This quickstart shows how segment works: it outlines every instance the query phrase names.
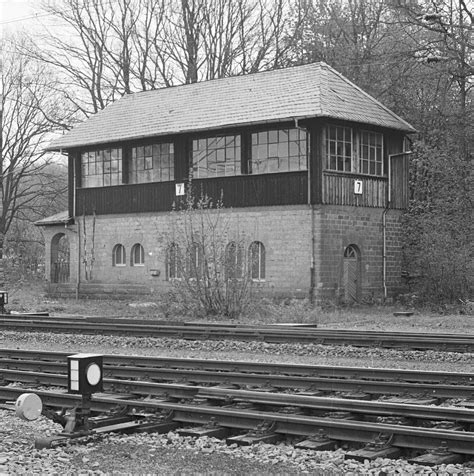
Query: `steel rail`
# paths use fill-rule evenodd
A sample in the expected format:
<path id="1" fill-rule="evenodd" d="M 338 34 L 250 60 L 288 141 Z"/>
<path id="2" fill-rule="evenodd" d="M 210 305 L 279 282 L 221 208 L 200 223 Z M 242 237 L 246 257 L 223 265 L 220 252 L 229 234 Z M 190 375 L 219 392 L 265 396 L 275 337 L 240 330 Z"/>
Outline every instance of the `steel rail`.
<path id="1" fill-rule="evenodd" d="M 357 376 L 356 371 L 339 374 L 336 366 L 323 376 L 255 373 L 234 371 L 234 364 L 230 361 L 226 367 L 222 365 L 215 370 L 210 370 L 189 366 L 193 361 L 186 359 L 178 359 L 180 364 L 183 360 L 189 360 L 186 368 L 150 367 L 124 365 L 123 355 L 119 360 L 123 365 L 108 365 L 106 356 L 103 376 L 118 379 L 136 379 L 157 381 L 180 382 L 184 381 L 195 384 L 228 385 L 237 385 L 241 387 L 262 387 L 304 391 L 312 393 L 319 392 L 342 392 L 363 393 L 374 396 L 387 395 L 423 395 L 429 398 L 457 398 L 474 399 L 474 386 L 471 379 L 471 385 L 425 382 L 401 381 L 397 376 L 396 370 L 392 369 L 392 380 L 383 380 L 379 375 L 386 377 L 385 371 L 378 375 L 377 370 L 366 373 L 366 379 Z M 36 382 L 41 375 L 41 383 L 48 384 L 48 374 L 57 380 L 57 373 L 66 374 L 67 368 L 65 362 L 45 361 L 27 361 L 19 359 L 3 359 L 0 363 L 0 378 L 10 381 L 21 381 L 25 379 L 30 382 Z"/>
<path id="2" fill-rule="evenodd" d="M 310 436 L 318 432 L 322 431 L 327 438 L 338 440 L 362 442 L 366 443 L 373 441 L 381 434 L 390 435 L 390 445 L 399 447 L 431 450 L 443 445 L 452 452 L 467 455 L 474 455 L 474 433 L 461 431 L 419 428 L 410 426 L 394 425 L 357 421 L 323 418 L 306 415 L 292 415 L 263 411 L 247 410 L 201 405 L 184 404 L 155 400 L 126 400 L 119 398 L 92 396 L 92 405 L 102 405 L 114 407 L 126 405 L 132 408 L 146 408 L 172 412 L 172 420 L 181 423 L 204 424 L 212 420 L 224 427 L 243 430 L 253 430 L 262 422 L 273 423 L 273 432 L 284 435 Z M 73 407 L 79 404 L 82 397 L 74 395 L 62 395 L 43 391 L 38 393 L 47 404 L 52 405 L 53 400 L 57 406 L 68 406 Z M 8 387 L 0 387 L 0 399 L 11 399 L 18 396 L 27 390 Z M 49 393 L 51 400 L 46 399 Z"/>
<path id="3" fill-rule="evenodd" d="M 340 329 L 322 328 L 315 324 L 290 323 L 270 324 L 265 325 L 229 323 L 200 321 L 179 321 L 157 320 L 153 318 L 146 319 L 140 318 L 132 318 L 116 316 L 112 317 L 70 315 L 62 316 L 45 316 L 25 314 L 0 314 L 0 320 L 18 320 L 19 318 L 37 321 L 43 320 L 56 322 L 67 321 L 75 322 L 80 321 L 85 321 L 93 323 L 107 323 L 138 324 L 147 326 L 170 327 L 187 327 L 219 329 L 242 329 L 260 331 L 268 329 L 272 329 L 284 332 L 291 330 L 298 330 L 304 333 L 315 331 L 319 334 L 327 333 L 332 335 L 335 331 L 340 334 L 360 335 L 364 336 L 368 335 L 401 337 L 410 336 L 417 337 L 426 335 L 425 333 L 417 332 L 387 331 Z M 461 337 L 465 335 L 458 333 L 444 333 L 438 332 L 427 335 L 440 337 L 440 339 Z"/>
<path id="4" fill-rule="evenodd" d="M 354 414 L 385 416 L 401 416 L 414 419 L 443 420 L 467 423 L 474 423 L 474 410 L 460 407 L 448 407 L 394 403 L 388 402 L 357 400 L 333 398 L 281 393 L 273 393 L 203 387 L 199 392 L 197 397 L 228 402 L 247 402 L 266 405 L 304 408 L 311 410 L 327 410 L 341 412 L 350 412 Z"/>
<path id="5" fill-rule="evenodd" d="M 106 369 L 119 366 L 148 367 L 166 369 L 173 369 L 212 370 L 224 372 L 231 371 L 245 373 L 274 374 L 315 377 L 365 379 L 374 380 L 395 380 L 399 382 L 424 382 L 452 384 L 474 385 L 474 367 L 472 372 L 452 372 L 383 368 L 340 366 L 326 366 L 301 364 L 272 363 L 199 359 L 110 354 L 104 356 L 104 364 Z M 66 362 L 67 356 L 73 353 L 67 352 L 10 349 L 0 348 L 0 366 L 11 369 L 18 361 L 27 360 L 35 363 L 36 367 L 40 372 L 43 362 Z"/>
<path id="6" fill-rule="evenodd" d="M 177 338 L 192 340 L 220 339 L 251 340 L 257 340 L 273 343 L 283 343 L 294 342 L 333 345 L 348 345 L 364 347 L 371 347 L 376 346 L 388 348 L 393 348 L 467 352 L 474 351 L 474 335 L 452 334 L 394 333 L 382 333 L 374 331 L 358 331 L 304 328 L 293 328 L 272 326 L 260 327 L 242 327 L 190 325 L 157 325 L 150 321 L 138 321 L 134 324 L 128 323 L 121 323 L 119 319 L 105 323 L 76 319 L 51 318 L 47 319 L 17 318 L 2 316 L 0 320 L 0 326 L 4 328 L 18 329 L 30 331 L 75 332 L 88 334 L 95 333 L 118 335 Z"/>
<path id="7" fill-rule="evenodd" d="M 452 385 L 439 384 L 435 386 L 427 384 L 419 384 L 395 382 L 384 382 L 348 379 L 336 379 L 273 375 L 259 375 L 230 372 L 183 371 L 169 369 L 166 374 L 169 380 L 185 380 L 183 372 L 186 372 L 187 382 L 195 384 L 220 385 L 232 385 L 288 389 L 295 391 L 295 388 L 308 393 L 327 392 L 339 392 L 352 393 L 358 395 L 362 393 L 375 396 L 388 395 L 403 395 L 408 393 L 414 395 L 432 398 L 459 398 L 470 399 L 474 398 L 474 386 Z M 0 380 L 11 382 L 25 382 L 43 385 L 67 386 L 67 375 L 41 372 L 32 372 L 10 369 L 0 369 Z M 156 382 L 151 383 L 135 380 L 129 380 L 105 378 L 104 383 L 107 390 L 116 391 L 118 387 L 129 392 L 137 392 L 145 394 L 154 388 L 158 390 L 153 394 L 163 394 L 164 392 L 157 389 L 167 384 Z M 119 369 L 116 375 L 125 378 L 144 378 L 144 374 L 139 374 L 129 369 L 121 374 Z M 136 367 L 137 372 L 144 369 Z M 151 371 L 146 377 L 152 376 Z M 163 375 L 159 369 L 158 374 Z"/>

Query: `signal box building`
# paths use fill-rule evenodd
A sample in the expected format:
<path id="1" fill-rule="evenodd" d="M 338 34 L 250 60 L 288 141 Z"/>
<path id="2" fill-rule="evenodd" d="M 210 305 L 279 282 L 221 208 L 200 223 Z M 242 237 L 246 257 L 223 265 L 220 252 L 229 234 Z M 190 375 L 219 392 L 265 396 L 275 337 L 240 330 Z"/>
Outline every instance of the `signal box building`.
<path id="1" fill-rule="evenodd" d="M 251 278 L 272 296 L 360 299 L 367 295 L 393 295 L 401 286 L 401 213 L 407 205 L 408 156 L 405 152 L 406 135 L 415 132 L 413 127 L 325 63 L 313 64 L 130 94 L 113 103 L 52 143 L 50 149 L 67 154 L 69 173 L 69 209 L 65 212 L 40 221 L 46 237 L 46 275 L 52 292 L 136 294 L 168 289 L 174 276 L 173 266 L 169 266 L 171 222 L 170 212 L 191 179 L 194 187 L 212 197 L 223 199 L 224 213 L 229 213 L 245 236 L 245 252 L 259 259 L 250 268 Z"/>

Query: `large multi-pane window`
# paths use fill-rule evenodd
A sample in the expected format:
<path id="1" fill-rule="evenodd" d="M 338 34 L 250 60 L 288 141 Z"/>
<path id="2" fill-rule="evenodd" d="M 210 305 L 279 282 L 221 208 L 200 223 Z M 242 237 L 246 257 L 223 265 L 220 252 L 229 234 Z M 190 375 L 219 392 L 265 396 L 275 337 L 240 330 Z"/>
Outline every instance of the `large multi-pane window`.
<path id="1" fill-rule="evenodd" d="M 340 126 L 329 125 L 328 128 L 326 138 L 327 160 L 327 168 L 331 170 L 346 172 L 352 172 L 353 144 L 353 133 L 352 128 Z"/>
<path id="2" fill-rule="evenodd" d="M 370 174 L 379 176 L 383 175 L 383 136 L 379 133 L 368 131 L 361 131 L 360 138 L 359 172 L 365 174 Z"/>
<path id="3" fill-rule="evenodd" d="M 193 178 L 199 178 L 217 177 L 241 175 L 241 140 L 240 135 L 227 135 L 223 136 L 211 137 L 193 140 L 193 148 L 192 152 L 193 166 Z"/>
<path id="4" fill-rule="evenodd" d="M 327 169 L 336 171 L 375 175 L 380 176 L 384 175 L 383 164 L 383 135 L 377 132 L 353 129 L 349 127 L 329 125 L 326 134 Z"/>
<path id="5" fill-rule="evenodd" d="M 151 145 L 135 147 L 131 148 L 131 157 L 129 183 L 161 182 L 174 180 L 174 143 L 161 143 Z"/>
<path id="6" fill-rule="evenodd" d="M 307 168 L 307 136 L 306 132 L 300 129 L 295 128 L 291 129 L 284 129 L 265 131 L 253 133 L 251 138 L 252 144 L 252 157 L 249 163 L 248 172 L 252 174 L 259 174 L 306 170 Z"/>
<path id="7" fill-rule="evenodd" d="M 118 185 L 122 183 L 122 152 L 120 148 L 107 149 L 85 152 L 81 153 L 81 181 L 82 187 L 100 187 L 105 186 Z"/>

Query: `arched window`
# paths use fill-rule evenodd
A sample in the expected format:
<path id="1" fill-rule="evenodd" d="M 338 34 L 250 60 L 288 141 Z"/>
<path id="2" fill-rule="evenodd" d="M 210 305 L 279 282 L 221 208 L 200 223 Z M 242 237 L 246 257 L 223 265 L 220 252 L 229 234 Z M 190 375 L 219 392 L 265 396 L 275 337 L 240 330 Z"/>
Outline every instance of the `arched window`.
<path id="1" fill-rule="evenodd" d="M 70 249 L 68 237 L 63 233 L 58 233 L 51 239 L 51 283 L 63 283 L 69 281 L 70 253 Z"/>
<path id="2" fill-rule="evenodd" d="M 181 266 L 180 253 L 179 246 L 175 243 L 171 243 L 168 249 L 168 257 L 167 262 L 168 266 L 168 279 L 172 280 L 173 279 L 181 279 Z"/>
<path id="3" fill-rule="evenodd" d="M 255 281 L 265 281 L 265 246 L 260 242 L 256 241 L 252 242 L 249 248 L 249 267 L 251 279 Z"/>
<path id="4" fill-rule="evenodd" d="M 201 278 L 203 273 L 203 253 L 202 246 L 198 243 L 193 242 L 189 248 L 188 269 L 188 273 L 190 278 L 195 279 Z"/>
<path id="5" fill-rule="evenodd" d="M 243 274 L 243 251 L 241 246 L 234 242 L 229 242 L 226 247 L 225 256 L 225 267 L 226 279 L 241 279 Z"/>
<path id="6" fill-rule="evenodd" d="M 356 258 L 356 260 L 359 256 L 359 251 L 356 245 L 352 245 L 352 244 L 348 246 L 347 247 L 344 252 L 344 258 Z"/>
<path id="7" fill-rule="evenodd" d="M 144 266 L 144 249 L 142 245 L 138 243 L 132 247 L 131 254 L 131 266 Z"/>
<path id="8" fill-rule="evenodd" d="M 118 244 L 114 246 L 113 250 L 113 254 L 112 258 L 113 262 L 113 266 L 125 266 L 126 264 L 126 255 L 124 246 L 120 244 Z"/>

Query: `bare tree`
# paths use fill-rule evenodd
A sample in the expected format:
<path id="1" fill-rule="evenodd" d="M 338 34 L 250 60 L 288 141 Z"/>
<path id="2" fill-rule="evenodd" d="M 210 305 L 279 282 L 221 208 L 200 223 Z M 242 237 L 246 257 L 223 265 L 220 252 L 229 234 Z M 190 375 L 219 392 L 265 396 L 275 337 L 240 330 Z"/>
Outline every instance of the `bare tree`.
<path id="1" fill-rule="evenodd" d="M 52 66 L 62 80 L 61 86 L 69 102 L 71 122 L 96 113 L 121 96 L 131 92 L 277 68 L 287 64 L 287 55 L 294 38 L 295 25 L 290 19 L 291 0 L 285 0 L 145 0 L 121 0 L 115 3 L 80 0 L 65 0 L 60 4 L 53 2 L 44 2 L 41 7 L 58 26 L 53 29 L 45 25 L 41 35 L 29 44 L 23 46 L 23 54 Z"/>
<path id="2" fill-rule="evenodd" d="M 40 217 L 44 209 L 44 201 L 53 200 L 65 190 L 66 182 L 60 188 L 56 168 L 48 166 L 54 158 L 44 153 L 44 147 L 49 141 L 51 132 L 62 119 L 59 107 L 61 99 L 54 89 L 54 81 L 47 67 L 21 55 L 16 51 L 14 43 L 7 39 L 3 39 L 2 46 L 1 94 L 2 99 L 0 173 L 1 208 L 0 213 L 0 257 L 2 259 L 8 233 L 15 220 L 34 220 Z M 41 195 L 42 201 L 37 200 Z"/>

